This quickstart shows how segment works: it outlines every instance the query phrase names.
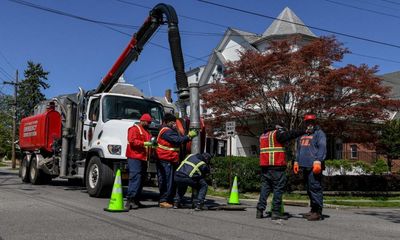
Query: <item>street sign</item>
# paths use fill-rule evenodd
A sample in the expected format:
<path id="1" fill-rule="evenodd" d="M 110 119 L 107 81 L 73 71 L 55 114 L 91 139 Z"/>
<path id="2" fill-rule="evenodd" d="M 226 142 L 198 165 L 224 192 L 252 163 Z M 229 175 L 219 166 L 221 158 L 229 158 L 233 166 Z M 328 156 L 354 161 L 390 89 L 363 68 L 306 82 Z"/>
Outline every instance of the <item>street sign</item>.
<path id="1" fill-rule="evenodd" d="M 235 121 L 229 121 L 231 122 L 226 122 L 226 134 L 229 136 L 233 136 L 235 133 Z"/>

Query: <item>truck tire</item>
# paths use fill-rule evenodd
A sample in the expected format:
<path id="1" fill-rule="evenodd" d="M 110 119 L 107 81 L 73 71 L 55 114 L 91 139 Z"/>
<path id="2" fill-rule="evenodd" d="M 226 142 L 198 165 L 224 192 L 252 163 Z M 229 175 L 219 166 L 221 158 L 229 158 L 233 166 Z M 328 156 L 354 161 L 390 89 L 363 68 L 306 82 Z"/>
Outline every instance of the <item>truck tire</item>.
<path id="1" fill-rule="evenodd" d="M 36 156 L 33 156 L 30 162 L 29 169 L 29 178 L 30 182 L 34 185 L 37 185 L 41 183 L 41 179 L 40 172 L 37 166 L 37 163 Z"/>
<path id="2" fill-rule="evenodd" d="M 30 181 L 29 176 L 29 170 L 27 156 L 25 156 L 21 162 L 20 169 L 20 175 L 22 182 L 27 183 L 31 182 Z"/>
<path id="3" fill-rule="evenodd" d="M 92 156 L 87 167 L 86 172 L 86 177 L 85 181 L 87 190 L 91 197 L 109 197 L 112 189 L 113 182 L 113 178 L 114 174 L 112 169 L 106 164 L 102 162 L 98 156 Z"/>

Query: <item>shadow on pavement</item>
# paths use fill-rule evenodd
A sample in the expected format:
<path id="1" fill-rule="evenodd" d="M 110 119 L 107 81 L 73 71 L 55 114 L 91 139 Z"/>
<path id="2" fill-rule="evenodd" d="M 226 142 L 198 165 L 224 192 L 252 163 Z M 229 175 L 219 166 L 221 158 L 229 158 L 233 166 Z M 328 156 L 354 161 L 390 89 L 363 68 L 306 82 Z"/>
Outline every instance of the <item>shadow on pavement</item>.
<path id="1" fill-rule="evenodd" d="M 355 214 L 365 215 L 372 216 L 385 220 L 395 223 L 400 223 L 400 210 L 391 210 L 393 211 L 381 212 L 369 211 L 365 211 L 355 212 Z"/>

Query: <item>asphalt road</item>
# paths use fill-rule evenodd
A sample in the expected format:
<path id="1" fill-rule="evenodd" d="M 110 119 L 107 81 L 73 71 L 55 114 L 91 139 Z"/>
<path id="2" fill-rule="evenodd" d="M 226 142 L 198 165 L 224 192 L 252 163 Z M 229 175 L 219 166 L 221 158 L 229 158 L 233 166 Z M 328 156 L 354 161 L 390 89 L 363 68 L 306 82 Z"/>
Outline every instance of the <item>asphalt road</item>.
<path id="1" fill-rule="evenodd" d="M 190 209 L 161 209 L 157 207 L 156 196 L 155 192 L 146 192 L 147 199 L 142 202 L 149 206 L 143 209 L 133 210 L 127 213 L 112 213 L 106 212 L 102 209 L 108 206 L 109 199 L 102 199 L 90 198 L 83 188 L 69 186 L 65 180 L 53 181 L 51 185 L 34 186 L 22 183 L 17 175 L 0 169 L 0 239 L 6 240 L 11 239 L 117 239 L 213 239 L 277 239 L 281 240 L 320 239 L 400 239 L 400 209 L 324 209 L 325 220 L 317 222 L 309 222 L 301 218 L 300 213 L 308 212 L 308 208 L 300 207 L 286 206 L 285 211 L 293 215 L 288 221 L 272 221 L 268 218 L 262 219 L 255 219 L 255 202 L 246 202 L 247 206 L 246 211 L 207 211 L 195 212 Z M 223 200 L 209 198 L 209 204 L 224 204 Z"/>

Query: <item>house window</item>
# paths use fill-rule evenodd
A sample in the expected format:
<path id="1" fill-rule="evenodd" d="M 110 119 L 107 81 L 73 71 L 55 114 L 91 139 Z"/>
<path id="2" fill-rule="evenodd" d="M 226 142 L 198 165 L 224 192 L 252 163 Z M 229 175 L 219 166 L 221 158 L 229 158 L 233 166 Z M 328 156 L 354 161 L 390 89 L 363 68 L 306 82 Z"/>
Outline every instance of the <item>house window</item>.
<path id="1" fill-rule="evenodd" d="M 350 145 L 351 153 L 351 158 L 354 159 L 358 157 L 357 145 Z"/>

